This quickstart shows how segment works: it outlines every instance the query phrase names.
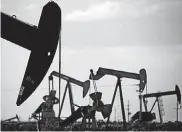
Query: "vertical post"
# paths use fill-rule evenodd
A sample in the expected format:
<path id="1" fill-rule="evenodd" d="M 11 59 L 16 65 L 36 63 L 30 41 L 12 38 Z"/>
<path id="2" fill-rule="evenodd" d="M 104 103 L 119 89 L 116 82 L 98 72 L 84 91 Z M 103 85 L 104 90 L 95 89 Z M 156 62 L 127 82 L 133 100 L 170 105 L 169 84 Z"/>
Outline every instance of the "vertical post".
<path id="1" fill-rule="evenodd" d="M 116 106 L 115 108 L 115 122 L 116 120 Z"/>
<path id="2" fill-rule="evenodd" d="M 61 74 L 61 30 L 60 28 L 59 41 L 59 76 Z M 60 120 L 61 110 L 60 102 L 61 98 L 61 78 L 59 77 L 59 110 L 58 117 Z"/>
<path id="3" fill-rule="evenodd" d="M 38 114 L 39 116 L 38 120 L 40 120 L 40 113 Z"/>
<path id="4" fill-rule="evenodd" d="M 129 101 L 128 99 L 127 111 L 128 109 L 128 123 L 129 121 L 130 111 L 129 106 L 130 108 Z"/>
<path id="5" fill-rule="evenodd" d="M 139 101 L 140 109 L 139 116 L 139 120 L 142 121 L 142 97 L 140 89 L 139 91 Z"/>
<path id="6" fill-rule="evenodd" d="M 84 131 L 85 131 L 86 125 L 86 118 L 87 117 L 83 116 L 81 126 L 81 130 Z"/>
<path id="7" fill-rule="evenodd" d="M 89 105 L 91 105 L 91 98 L 89 97 Z M 91 123 L 91 119 L 89 117 L 88 120 L 89 124 Z M 91 89 L 89 89 L 89 96 L 91 94 Z M 90 125 L 89 126 L 89 131 L 90 129 Z M 91 76 L 92 78 L 92 75 Z"/>
<path id="8" fill-rule="evenodd" d="M 50 94 L 50 78 L 48 79 L 49 83 L 49 96 Z"/>
<path id="9" fill-rule="evenodd" d="M 144 106 L 146 113 L 148 111 L 147 108 L 147 99 L 146 101 L 144 97 L 143 99 Z"/>
<path id="10" fill-rule="evenodd" d="M 178 121 L 178 100 L 177 102 L 177 106 L 176 110 L 177 114 L 177 123 Z"/>
<path id="11" fill-rule="evenodd" d="M 123 125 L 125 131 L 126 128 L 126 119 L 125 114 L 124 103 L 123 98 L 121 85 L 120 78 L 118 78 L 118 83 L 120 94 L 121 107 L 122 111 L 123 121 Z"/>
<path id="12" fill-rule="evenodd" d="M 53 77 L 50 75 L 48 79 L 49 79 L 49 95 L 51 90 L 51 86 L 50 82 L 52 81 L 52 87 L 53 85 Z"/>
<path id="13" fill-rule="evenodd" d="M 112 100 L 111 105 L 111 109 L 112 109 L 115 98 L 118 86 L 118 80 L 115 87 L 115 89 Z M 107 126 L 110 118 L 110 115 L 109 114 L 107 121 Z M 110 114 L 111 114 L 111 113 L 110 112 Z"/>
<path id="14" fill-rule="evenodd" d="M 53 76 L 52 79 L 52 90 L 54 90 L 53 80 Z"/>
<path id="15" fill-rule="evenodd" d="M 96 116 L 92 117 L 92 130 L 97 130 L 98 126 L 97 128 L 97 123 L 95 117 Z M 89 125 L 90 125 L 90 124 L 89 123 Z"/>
<path id="16" fill-rule="evenodd" d="M 88 128 L 90 131 L 91 127 L 91 120 L 89 116 L 88 123 Z"/>

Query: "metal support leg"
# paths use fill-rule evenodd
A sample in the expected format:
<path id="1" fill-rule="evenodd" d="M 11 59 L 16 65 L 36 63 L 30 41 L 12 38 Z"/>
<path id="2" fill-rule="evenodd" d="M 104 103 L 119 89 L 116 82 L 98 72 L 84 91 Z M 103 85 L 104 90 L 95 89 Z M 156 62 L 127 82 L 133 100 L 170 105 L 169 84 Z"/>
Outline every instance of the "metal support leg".
<path id="1" fill-rule="evenodd" d="M 60 109 L 60 116 L 62 111 L 62 110 L 65 98 L 66 92 L 67 92 L 68 84 L 67 82 L 67 85 L 66 85 L 63 97 Z"/>
<path id="2" fill-rule="evenodd" d="M 115 99 L 116 93 L 117 92 L 117 88 L 118 88 L 118 80 L 115 87 L 115 90 L 113 95 L 112 102 L 111 102 L 111 110 L 113 106 L 113 104 Z M 107 126 L 110 118 L 110 115 L 109 116 L 107 120 Z M 111 114 L 111 113 L 110 114 Z"/>
<path id="3" fill-rule="evenodd" d="M 92 117 L 92 130 L 97 130 L 97 123 L 95 117 Z"/>
<path id="4" fill-rule="evenodd" d="M 157 99 L 158 105 L 159 115 L 160 119 L 160 123 L 163 123 L 162 114 L 161 116 L 161 111 L 158 98 Z"/>
<path id="5" fill-rule="evenodd" d="M 73 103 L 74 105 L 73 98 L 72 89 L 70 83 L 68 83 L 68 89 L 69 93 L 70 103 L 71 112 L 72 114 L 75 110 L 74 106 Z"/>
<path id="6" fill-rule="evenodd" d="M 85 131 L 86 125 L 86 118 L 85 115 L 82 119 L 81 128 L 82 131 Z"/>
<path id="7" fill-rule="evenodd" d="M 144 107 L 146 112 L 148 111 L 147 106 L 147 104 L 145 98 L 143 98 Z"/>
<path id="8" fill-rule="evenodd" d="M 88 125 L 89 123 L 88 127 L 89 131 L 91 128 L 90 123 L 91 125 L 91 119 L 89 117 L 88 121 Z"/>
<path id="9" fill-rule="evenodd" d="M 124 130 L 126 127 L 126 119 L 125 114 L 124 103 L 122 91 L 121 85 L 120 78 L 118 78 L 118 82 L 120 94 L 121 107 L 122 111 L 123 121 Z"/>
<path id="10" fill-rule="evenodd" d="M 150 113 L 153 109 L 157 101 L 157 97 L 150 111 Z"/>

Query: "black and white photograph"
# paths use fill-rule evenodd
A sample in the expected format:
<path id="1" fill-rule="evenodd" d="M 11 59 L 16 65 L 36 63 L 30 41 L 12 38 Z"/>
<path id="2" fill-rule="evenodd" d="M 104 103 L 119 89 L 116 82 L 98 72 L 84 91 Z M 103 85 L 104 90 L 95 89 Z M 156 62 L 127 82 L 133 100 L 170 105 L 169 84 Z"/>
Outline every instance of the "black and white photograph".
<path id="1" fill-rule="evenodd" d="M 0 59 L 1 113 L 1 131 L 182 131 L 182 106 L 181 102 L 182 82 L 182 0 L 15 0 L 1 0 L 0 8 L 1 12 L 1 24 Z"/>

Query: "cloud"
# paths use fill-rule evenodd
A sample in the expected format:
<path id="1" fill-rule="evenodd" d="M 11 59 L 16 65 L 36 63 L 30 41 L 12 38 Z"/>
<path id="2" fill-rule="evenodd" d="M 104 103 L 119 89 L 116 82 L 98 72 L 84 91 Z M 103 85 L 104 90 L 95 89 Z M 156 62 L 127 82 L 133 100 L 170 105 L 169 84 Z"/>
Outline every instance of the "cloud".
<path id="1" fill-rule="evenodd" d="M 163 0 L 159 0 L 161 1 L 155 0 L 125 0 L 127 1 L 123 0 L 121 1 L 119 0 L 108 0 L 101 3 L 93 4 L 90 6 L 85 10 L 78 10 L 80 9 L 75 10 L 72 12 L 65 15 L 64 20 L 67 21 L 94 21 L 112 18 L 116 18 L 119 17 L 124 18 L 128 17 L 132 18 L 136 18 L 153 14 L 160 11 L 166 7 L 169 6 L 177 6 L 181 4 L 182 2 L 182 1 L 176 0 L 177 1 Z"/>
<path id="2" fill-rule="evenodd" d="M 144 15 L 148 15 L 153 13 L 159 10 L 159 6 L 156 4 L 149 4 L 149 1 L 146 1 L 143 0 L 139 1 L 106 1 L 102 3 L 92 5 L 85 10 L 86 11 L 80 10 L 76 10 L 66 15 L 65 18 L 66 21 L 88 21 L 105 19 L 117 17 L 130 17 L 134 18 L 139 17 Z"/>
<path id="3" fill-rule="evenodd" d="M 85 11 L 80 10 L 76 10 L 71 13 L 66 15 L 65 20 L 72 21 L 82 21 L 97 20 L 102 19 L 107 17 L 111 17 L 117 14 L 118 12 L 118 7 L 117 2 L 113 2 L 107 1 L 107 2 L 100 4 L 96 5 L 92 5 Z"/>

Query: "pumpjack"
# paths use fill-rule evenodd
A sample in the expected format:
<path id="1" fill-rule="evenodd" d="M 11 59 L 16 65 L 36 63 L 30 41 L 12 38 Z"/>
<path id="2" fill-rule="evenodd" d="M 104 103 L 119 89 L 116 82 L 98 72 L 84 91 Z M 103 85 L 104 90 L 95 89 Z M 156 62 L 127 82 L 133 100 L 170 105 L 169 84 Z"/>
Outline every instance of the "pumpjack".
<path id="1" fill-rule="evenodd" d="M 23 79 L 19 92 L 16 104 L 19 106 L 32 94 L 39 85 L 43 79 L 47 72 L 53 60 L 56 50 L 58 43 L 59 36 L 61 27 L 61 10 L 59 6 L 55 2 L 51 1 L 50 0 L 43 8 L 39 22 L 38 26 L 28 24 L 14 17 L 15 15 L 11 16 L 2 12 L 1 13 L 1 37 L 13 43 L 26 49 L 31 51 L 29 59 Z"/>
<path id="2" fill-rule="evenodd" d="M 95 112 L 97 111 L 101 112 L 104 118 L 108 117 L 108 116 L 110 113 L 110 108 L 108 108 L 112 105 L 108 104 L 104 105 L 102 101 L 101 100 L 102 93 L 99 92 L 90 94 L 90 98 L 94 101 L 93 104 L 93 106 L 80 106 L 76 104 L 74 104 L 73 99 L 71 84 L 69 83 L 73 83 L 83 88 L 83 98 L 86 96 L 90 87 L 90 81 L 88 80 L 82 82 L 71 77 L 67 76 L 63 74 L 59 74 L 58 72 L 54 71 L 50 74 L 49 79 L 49 92 L 51 88 L 50 84 L 52 81 L 52 89 L 54 89 L 53 82 L 53 76 L 55 76 L 67 81 L 67 82 L 63 96 L 60 111 L 62 111 L 63 106 L 67 89 L 69 90 L 70 103 L 71 109 L 71 115 L 64 120 L 60 120 L 59 125 L 62 127 L 68 126 L 67 125 L 71 124 L 80 118 L 82 118 L 82 130 L 85 130 L 86 123 L 86 119 L 92 119 L 92 129 L 95 130 L 97 129 L 97 125 L 95 117 Z M 41 104 L 34 113 L 36 113 L 41 112 L 45 105 Z M 79 109 L 75 110 L 74 106 L 77 106 L 78 108 Z M 99 103 L 96 103 L 96 101 L 99 101 Z M 57 120 L 56 122 L 58 122 Z"/>
<path id="3" fill-rule="evenodd" d="M 74 105 L 75 107 L 75 105 L 73 101 L 73 97 L 71 85 L 70 83 L 76 84 L 77 85 L 83 88 L 83 98 L 85 97 L 88 92 L 88 91 L 90 87 L 90 82 L 91 81 L 87 80 L 84 82 L 82 82 L 71 77 L 67 76 L 63 74 L 59 74 L 58 72 L 54 71 L 50 74 L 49 79 L 49 95 L 46 95 L 43 97 L 44 101 L 40 105 L 35 111 L 32 115 L 33 118 L 38 120 L 39 122 L 39 126 L 43 124 L 46 126 L 45 124 L 49 119 L 49 121 L 54 120 L 55 124 L 57 124 L 55 127 L 55 128 L 59 126 L 60 122 L 64 121 L 63 120 L 56 117 L 55 118 L 55 113 L 53 107 L 56 103 L 57 105 L 59 101 L 59 99 L 55 97 L 56 93 L 56 90 L 54 90 L 53 80 L 53 76 L 55 76 L 67 81 L 66 87 L 65 90 L 62 101 L 61 106 L 60 112 L 61 111 L 62 111 L 63 106 L 67 89 L 69 90 L 70 105 L 71 109 L 71 113 L 73 114 L 75 110 Z M 65 124 L 63 123 L 62 122 L 61 126 L 64 126 L 73 122 L 70 121 Z M 74 118 L 73 121 L 74 121 L 78 120 Z M 51 81 L 52 83 L 52 88 L 51 85 Z M 40 127 L 39 130 L 41 129 Z"/>
<path id="4" fill-rule="evenodd" d="M 111 112 L 112 110 L 112 109 L 114 102 L 116 94 L 118 88 L 119 86 L 120 98 L 121 106 L 123 121 L 123 125 L 125 129 L 126 126 L 126 121 L 124 105 L 122 90 L 121 83 L 121 78 L 128 78 L 135 79 L 140 81 L 139 88 L 139 93 L 143 92 L 144 89 L 147 82 L 147 78 L 146 71 L 145 69 L 141 69 L 139 72 L 139 74 L 135 73 L 128 72 L 115 70 L 111 69 L 102 68 L 100 67 L 97 72 L 95 76 L 93 73 L 93 70 L 91 70 L 90 79 L 93 80 L 98 80 L 104 76 L 107 75 L 109 75 L 117 77 L 117 81 L 111 104 Z M 142 102 L 140 98 L 140 111 L 142 111 L 142 104 L 141 106 Z M 110 114 L 107 119 L 107 123 L 109 122 L 110 116 Z"/>
<path id="5" fill-rule="evenodd" d="M 161 112 L 160 107 L 159 101 L 159 97 L 172 95 L 176 95 L 177 97 L 177 108 L 179 103 L 180 105 L 181 103 L 181 93 L 179 88 L 176 84 L 175 89 L 174 91 L 169 91 L 163 92 L 153 93 L 141 95 L 143 96 L 143 101 L 146 113 L 147 112 L 148 112 L 146 101 L 145 99 L 148 98 L 155 97 L 156 98 L 155 102 L 154 102 L 152 107 L 150 111 L 149 111 L 150 113 L 153 109 L 156 103 L 157 102 L 158 102 L 158 106 L 159 114 L 160 121 L 162 124 L 163 121 Z M 178 116 L 178 112 L 177 110 L 177 114 Z"/>
<path id="6" fill-rule="evenodd" d="M 104 105 L 102 101 L 101 102 L 102 93 L 99 92 L 95 93 L 90 94 L 90 97 L 93 101 L 93 106 L 87 105 L 89 106 L 80 106 L 73 103 L 73 100 L 70 100 L 71 103 L 69 104 L 72 106 L 76 106 L 79 108 L 76 110 L 73 109 L 71 112 L 71 115 L 64 120 L 61 119 L 61 120 L 56 119 L 53 111 L 50 111 L 54 108 L 50 106 L 51 110 L 47 107 L 52 105 L 45 105 L 48 104 L 44 102 L 40 104 L 40 105 L 35 111 L 32 115 L 32 117 L 35 117 L 35 119 L 39 120 L 39 127 L 41 123 L 42 124 L 46 124 L 45 123 L 46 118 L 50 118 L 48 119 L 50 120 L 54 119 L 55 124 L 56 124 L 60 124 L 58 126 L 56 125 L 54 129 L 59 126 L 62 127 L 68 126 L 77 120 L 81 118 L 82 118 L 82 130 L 85 130 L 86 124 L 86 119 L 92 119 L 92 130 L 96 130 L 97 129 L 97 125 L 96 121 L 95 116 L 96 111 L 101 112 L 104 118 L 108 117 L 110 115 L 111 109 L 110 110 L 111 105 L 109 104 Z M 70 86 L 69 88 L 70 83 L 73 83 L 83 87 L 83 97 L 85 97 L 87 93 L 90 86 L 90 81 L 88 80 L 84 82 L 82 82 L 67 76 L 63 74 L 60 74 L 54 71 L 50 74 L 49 78 L 52 83 L 53 84 L 53 75 L 57 77 L 61 77 L 63 79 L 67 81 L 68 86 L 66 86 L 68 89 L 69 91 Z M 44 101 L 53 102 L 51 103 L 56 104 L 54 100 L 54 99 L 57 100 L 59 99 L 53 98 L 53 100 L 51 101 L 46 100 L 48 99 L 52 99 L 47 95 L 43 97 Z M 63 106 L 65 95 L 66 92 L 64 92 L 62 103 L 61 107 L 62 106 Z M 52 90 L 50 90 L 51 88 L 49 88 L 50 91 L 50 95 L 53 91 L 53 86 L 52 84 Z M 99 101 L 99 103 L 96 103 L 96 101 Z M 69 96 L 71 95 L 72 97 L 72 94 L 69 94 Z M 49 87 L 50 87 L 50 83 L 49 82 Z M 42 116 L 40 115 L 41 113 L 42 115 Z M 41 129 L 42 131 L 41 127 L 39 130 Z M 49 130 L 51 129 L 49 128 L 48 128 Z M 42 113 L 44 112 L 45 114 Z M 39 114 L 38 116 L 36 115 Z"/>

